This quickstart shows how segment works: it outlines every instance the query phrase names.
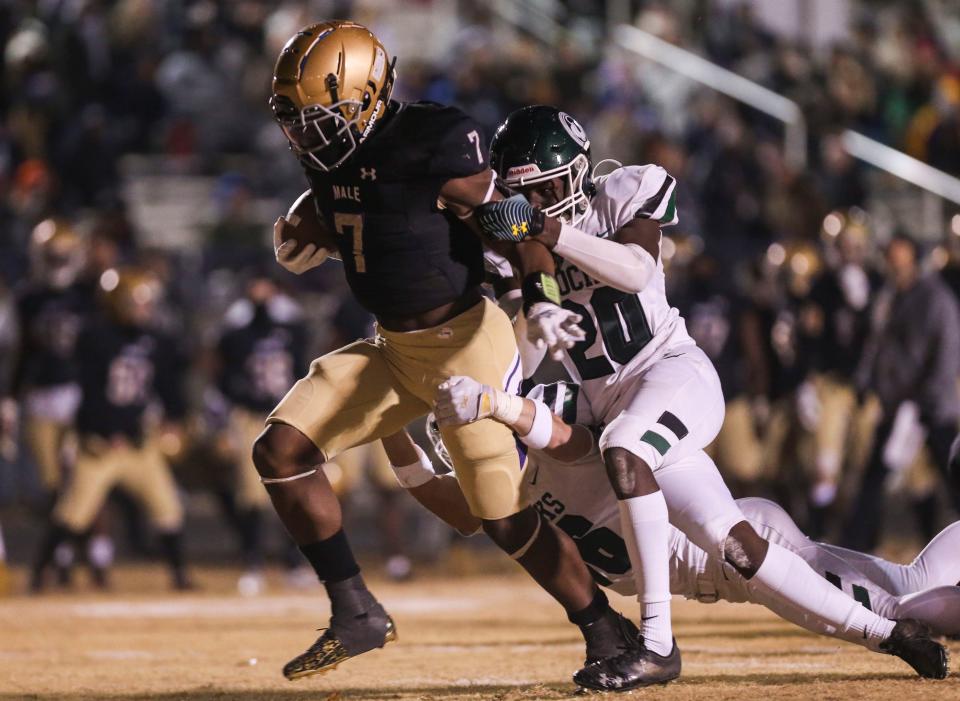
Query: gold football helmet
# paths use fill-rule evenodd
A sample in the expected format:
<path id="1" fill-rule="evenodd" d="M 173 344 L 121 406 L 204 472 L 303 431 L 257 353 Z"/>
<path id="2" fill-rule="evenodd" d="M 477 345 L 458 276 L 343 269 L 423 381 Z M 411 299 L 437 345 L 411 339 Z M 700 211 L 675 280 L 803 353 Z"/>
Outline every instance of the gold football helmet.
<path id="1" fill-rule="evenodd" d="M 85 263 L 85 250 L 83 238 L 67 221 L 55 218 L 48 218 L 37 224 L 31 234 L 29 248 L 31 271 L 36 278 L 57 289 L 63 289 L 73 284 Z"/>
<path id="2" fill-rule="evenodd" d="M 115 322 L 126 325 L 145 326 L 151 322 L 157 305 L 162 294 L 162 286 L 160 280 L 150 271 L 142 267 L 127 266 L 118 268 L 110 268 L 103 272 L 99 281 L 99 293 L 108 313 Z"/>
<path id="3" fill-rule="evenodd" d="M 293 151 L 310 166 L 329 172 L 343 163 L 369 135 L 386 110 L 395 80 L 395 58 L 392 62 L 380 40 L 364 26 L 349 21 L 333 20 L 306 26 L 286 43 L 275 65 L 270 106 Z"/>

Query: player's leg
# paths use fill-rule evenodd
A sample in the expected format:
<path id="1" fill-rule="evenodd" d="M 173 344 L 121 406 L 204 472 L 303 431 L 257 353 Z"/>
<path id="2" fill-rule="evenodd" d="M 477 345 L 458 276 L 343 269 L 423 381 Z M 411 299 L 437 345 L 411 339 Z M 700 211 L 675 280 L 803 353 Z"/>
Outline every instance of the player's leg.
<path id="1" fill-rule="evenodd" d="M 614 407 L 621 411 L 608 425 L 601 437 L 600 444 L 610 481 L 616 495 L 641 604 L 642 632 L 647 649 L 660 655 L 669 655 L 674 647 L 670 620 L 670 599 L 668 558 L 669 506 L 654 474 L 663 465 L 667 455 L 681 443 L 693 450 L 705 447 L 717 436 L 724 420 L 724 405 L 719 380 L 709 359 L 694 345 L 663 358 L 643 375 L 633 379 L 633 386 L 621 388 L 623 400 Z"/>
<path id="2" fill-rule="evenodd" d="M 264 562 L 263 539 L 264 514 L 270 503 L 269 497 L 259 480 L 259 475 L 252 461 L 251 447 L 262 430 L 265 416 L 240 408 L 233 408 L 229 418 L 229 427 L 236 477 L 233 497 L 235 520 L 240 538 L 244 572 L 238 582 L 238 590 L 248 595 L 262 591 L 264 580 L 262 571 Z"/>
<path id="3" fill-rule="evenodd" d="M 320 465 L 344 450 L 397 431 L 414 418 L 427 412 L 428 406 L 400 387 L 376 344 L 359 341 L 314 361 L 307 376 L 296 383 L 268 418 L 268 425 L 253 446 L 253 460 L 281 520 L 322 583 L 331 601 L 332 615 L 330 628 L 310 649 L 287 664 L 283 673 L 291 679 L 331 669 L 344 660 L 385 644 L 395 636 L 392 621 L 366 586 L 344 532 L 340 505 Z"/>
<path id="4" fill-rule="evenodd" d="M 920 621 L 928 626 L 935 635 L 960 636 L 960 587 L 952 585 L 931 588 L 901 597 L 896 602 L 896 616 Z"/>
<path id="5" fill-rule="evenodd" d="M 158 536 L 162 553 L 170 572 L 172 588 L 179 590 L 191 589 L 192 585 L 187 575 L 183 547 L 183 509 L 171 470 L 162 453 L 148 441 L 144 446 L 127 451 L 119 478 L 119 485 L 144 506 L 147 515 Z"/>
<path id="6" fill-rule="evenodd" d="M 819 538 L 829 526 L 828 521 L 830 509 L 836 499 L 850 427 L 856 404 L 856 397 L 852 387 L 831 377 L 823 376 L 816 379 L 815 385 L 820 406 L 820 416 L 814 431 L 815 455 L 814 473 L 808 498 L 809 508 L 808 528 L 812 537 Z"/>
<path id="7" fill-rule="evenodd" d="M 770 540 L 761 536 L 732 499 L 716 468 L 703 452 L 660 468 L 656 474 L 667 500 L 672 523 L 712 557 L 720 557 L 745 579 L 750 599 L 765 605 L 787 619 L 809 628 L 813 624 L 826 626 L 831 633 L 902 657 L 922 675 L 936 677 L 945 672 L 945 656 L 942 648 L 909 625 L 898 628 L 896 623 L 873 612 L 856 598 L 850 597 L 821 574 L 797 550 L 809 542 L 796 527 L 779 517 L 786 514 L 776 507 L 774 528 L 767 528 Z M 844 563 L 830 561 L 829 566 L 840 569 Z"/>
<path id="8" fill-rule="evenodd" d="M 579 626 L 587 642 L 587 657 L 606 657 L 634 644 L 624 633 L 625 621 L 613 610 L 593 580 L 571 538 L 540 518 L 540 514 L 520 500 L 521 463 L 513 433 L 500 423 L 487 419 L 469 425 L 442 429 L 444 441 L 455 466 L 460 485 L 472 513 L 483 520 L 485 532 L 563 606 L 572 622 Z M 512 325 L 504 312 L 486 300 L 437 329 L 400 334 L 383 331 L 385 351 L 397 376 L 425 402 L 434 402 L 438 384 L 452 375 L 467 375 L 483 383 L 516 393 L 521 379 L 520 364 Z"/>
<path id="9" fill-rule="evenodd" d="M 30 588 L 35 591 L 42 590 L 44 573 L 51 562 L 58 547 L 64 543 L 80 543 L 101 509 L 111 488 L 116 482 L 121 463 L 117 460 L 118 450 L 108 447 L 103 439 L 91 438 L 82 446 L 72 473 L 53 509 L 49 526 L 38 550 L 32 570 Z"/>

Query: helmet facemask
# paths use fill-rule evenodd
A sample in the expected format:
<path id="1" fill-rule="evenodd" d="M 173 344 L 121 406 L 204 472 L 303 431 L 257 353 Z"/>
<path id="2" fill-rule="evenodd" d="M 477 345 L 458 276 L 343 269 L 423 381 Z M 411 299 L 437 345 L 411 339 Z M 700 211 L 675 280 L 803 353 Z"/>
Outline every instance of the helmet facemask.
<path id="1" fill-rule="evenodd" d="M 364 91 L 362 99 L 349 98 L 339 99 L 337 78 L 332 74 L 328 75 L 325 82 L 327 90 L 333 101 L 330 105 L 308 104 L 298 110 L 293 100 L 286 96 L 275 94 L 270 99 L 270 106 L 276 120 L 286 136 L 291 149 L 308 165 L 325 172 L 334 170 L 350 157 L 370 134 L 389 101 L 396 75 L 394 58 L 386 68 L 387 76 L 371 111 L 367 112 L 373 100 L 370 90 Z M 386 55 L 380 50 L 377 57 L 382 61 L 386 61 Z M 365 120 L 365 125 L 362 131 L 360 127 Z"/>
<path id="2" fill-rule="evenodd" d="M 298 112 L 294 111 L 292 102 L 287 106 L 279 95 L 271 98 L 271 105 L 276 119 L 294 152 L 313 167 L 326 172 L 333 170 L 343 163 L 357 148 L 359 141 L 357 128 L 363 105 L 359 100 L 344 99 L 327 106 L 316 104 L 306 106 Z M 344 114 L 357 115 L 352 119 L 345 119 Z"/>
<path id="3" fill-rule="evenodd" d="M 545 215 L 556 217 L 562 221 L 571 225 L 577 225 L 585 216 L 590 197 L 588 193 L 590 164 L 587 156 L 579 153 L 575 158 L 565 165 L 545 171 L 538 171 L 531 175 L 511 175 L 510 170 L 516 173 L 529 172 L 530 166 L 522 166 L 509 169 L 505 181 L 511 188 L 522 188 L 551 180 L 558 177 L 565 178 L 565 196 L 554 204 L 542 210 Z"/>

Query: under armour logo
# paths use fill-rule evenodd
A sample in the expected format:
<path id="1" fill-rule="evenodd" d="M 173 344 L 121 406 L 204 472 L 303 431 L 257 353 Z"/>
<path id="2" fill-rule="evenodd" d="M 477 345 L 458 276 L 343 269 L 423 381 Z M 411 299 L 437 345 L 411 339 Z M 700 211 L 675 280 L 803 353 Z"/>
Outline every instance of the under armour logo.
<path id="1" fill-rule="evenodd" d="M 528 231 L 528 224 L 525 220 L 519 224 L 519 226 L 515 224 L 511 226 L 512 233 L 515 238 L 520 238 L 520 233 L 526 234 Z"/>
<path id="2" fill-rule="evenodd" d="M 360 167 L 360 174 L 361 180 L 371 180 L 375 181 L 377 179 L 376 172 L 376 168 L 369 168 L 369 169 Z"/>

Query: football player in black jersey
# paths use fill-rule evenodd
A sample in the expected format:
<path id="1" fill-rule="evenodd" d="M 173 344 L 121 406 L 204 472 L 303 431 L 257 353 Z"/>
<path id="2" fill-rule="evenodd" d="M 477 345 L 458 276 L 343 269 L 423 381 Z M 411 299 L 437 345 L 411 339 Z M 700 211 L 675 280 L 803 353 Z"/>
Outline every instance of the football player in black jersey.
<path id="1" fill-rule="evenodd" d="M 268 418 L 267 428 L 254 445 L 254 461 L 281 519 L 325 585 L 333 609 L 330 627 L 307 651 L 287 664 L 283 673 L 291 679 L 321 672 L 396 638 L 393 622 L 367 589 L 343 531 L 339 505 L 319 465 L 351 447 L 393 434 L 430 410 L 439 384 L 454 375 L 469 374 L 494 387 L 516 391 L 521 375 L 513 328 L 505 314 L 480 294 L 484 261 L 481 242 L 468 226 L 475 207 L 501 197 L 488 164 L 481 128 L 460 110 L 431 103 L 398 103 L 390 99 L 395 77 L 394 65 L 380 41 L 367 29 L 350 21 L 329 21 L 303 28 L 285 45 L 275 67 L 271 108 L 306 172 L 310 189 L 275 226 L 276 259 L 286 268 L 298 273 L 322 263 L 328 252 L 321 246 L 294 240 L 305 218 L 331 233 L 353 294 L 378 320 L 378 338 L 349 345 L 313 361 L 309 374 L 295 385 Z M 621 623 L 591 579 L 571 539 L 540 519 L 520 496 L 521 458 L 510 430 L 489 419 L 443 431 L 471 512 L 483 520 L 485 532 L 561 603 L 586 636 L 590 658 L 612 655 L 632 644 L 621 631 Z M 578 316 L 559 307 L 552 258 L 544 245 L 519 244 L 515 262 L 524 275 L 530 334 L 553 346 L 573 344 L 579 337 Z"/>
<path id="2" fill-rule="evenodd" d="M 235 465 L 234 489 L 221 493 L 224 506 L 236 527 L 240 538 L 244 570 L 238 582 L 238 590 L 244 594 L 258 593 L 263 587 L 263 515 L 270 502 L 252 462 L 250 447 L 263 428 L 265 417 L 307 367 L 306 349 L 308 333 L 300 305 L 281 291 L 274 279 L 264 271 L 256 270 L 251 273 L 246 283 L 246 294 L 231 305 L 224 316 L 224 327 L 213 354 L 216 383 L 229 408 L 226 431 L 230 459 Z M 297 564 L 303 564 L 299 552 L 293 551 Z"/>
<path id="3" fill-rule="evenodd" d="M 79 333 L 75 353 L 82 396 L 76 420 L 80 446 L 76 464 L 54 508 L 51 527 L 41 545 L 33 568 L 30 586 L 34 592 L 43 589 L 45 571 L 58 545 L 66 541 L 81 539 L 101 509 L 111 489 L 118 486 L 144 505 L 159 536 L 162 549 L 171 571 L 173 586 L 178 589 L 190 588 L 184 569 L 181 540 L 183 513 L 172 474 L 157 440 L 146 431 L 143 422 L 147 406 L 159 397 L 168 426 L 175 427 L 186 413 L 182 384 L 184 363 L 172 339 L 150 328 L 160 290 L 158 279 L 141 268 L 123 268 L 106 270 L 100 278 L 100 296 L 106 313 L 89 321 Z M 176 436 L 176 429 L 166 434 Z"/>
<path id="4" fill-rule="evenodd" d="M 19 347 L 15 353 L 9 399 L 22 409 L 26 439 L 36 465 L 41 485 L 51 500 L 61 485 L 63 445 L 72 427 L 74 416 L 80 397 L 73 351 L 81 325 L 93 308 L 93 295 L 76 281 L 84 264 L 84 246 L 80 235 L 66 220 L 49 218 L 36 226 L 31 235 L 30 248 L 31 280 L 18 291 L 16 308 L 19 327 Z"/>

